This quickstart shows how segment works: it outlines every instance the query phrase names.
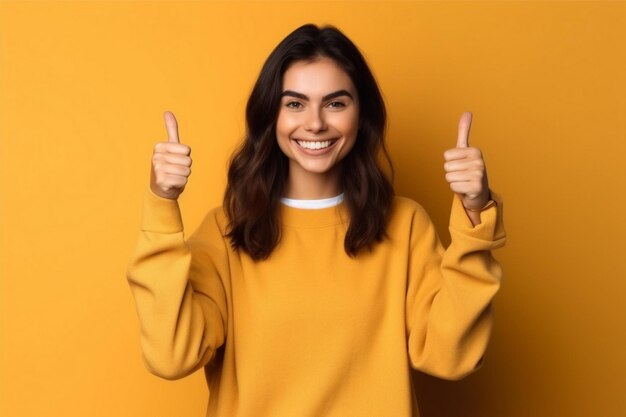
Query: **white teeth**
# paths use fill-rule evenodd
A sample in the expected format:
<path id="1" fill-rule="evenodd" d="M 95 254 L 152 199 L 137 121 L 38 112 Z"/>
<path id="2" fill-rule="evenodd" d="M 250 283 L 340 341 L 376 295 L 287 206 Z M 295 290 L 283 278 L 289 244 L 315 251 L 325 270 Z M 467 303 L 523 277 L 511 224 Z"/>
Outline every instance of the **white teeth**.
<path id="1" fill-rule="evenodd" d="M 333 142 L 329 141 L 315 142 L 311 141 L 307 141 L 297 140 L 297 143 L 301 146 L 308 149 L 320 149 L 328 147 Z"/>

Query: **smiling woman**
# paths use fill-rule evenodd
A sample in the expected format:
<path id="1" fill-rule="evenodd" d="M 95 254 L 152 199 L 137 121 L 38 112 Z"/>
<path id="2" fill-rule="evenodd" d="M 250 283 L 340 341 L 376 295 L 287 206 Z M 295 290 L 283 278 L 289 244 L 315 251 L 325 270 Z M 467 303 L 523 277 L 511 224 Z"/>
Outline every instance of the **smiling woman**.
<path id="1" fill-rule="evenodd" d="M 411 367 L 446 379 L 459 379 L 480 367 L 492 324 L 491 301 L 499 286 L 502 270 L 489 251 L 505 244 L 501 200 L 488 190 L 481 153 L 467 144 L 471 115 L 462 116 L 456 148 L 446 153 L 448 176 L 455 194 L 450 221 L 452 244 L 445 251 L 425 210 L 415 201 L 394 195 L 391 182 L 377 162 L 380 152 L 389 159 L 384 145 L 385 107 L 376 82 L 357 47 L 336 28 L 304 25 L 287 36 L 267 58 L 247 104 L 247 134 L 231 162 L 223 206 L 210 209 L 199 227 L 185 240 L 178 199 L 190 174 L 190 147 L 179 142 L 176 120 L 169 111 L 165 116 L 169 140 L 155 145 L 150 188 L 145 193 L 143 222 L 136 251 L 127 272 L 141 324 L 141 344 L 146 366 L 156 375 L 175 380 L 204 367 L 210 394 L 207 416 L 322 416 L 326 417 L 369 416 L 411 417 L 419 415 L 411 379 Z"/>
<path id="2" fill-rule="evenodd" d="M 385 235 L 386 219 L 394 195 L 391 182 L 376 161 L 376 155 L 382 153 L 393 170 L 384 142 L 386 112 L 380 89 L 359 49 L 343 33 L 332 27 L 320 29 L 313 25 L 305 25 L 292 32 L 272 52 L 262 68 L 247 105 L 248 134 L 239 151 L 234 155 L 229 171 L 224 203 L 230 222 L 228 235 L 234 248 L 244 250 L 255 259 L 266 259 L 279 242 L 281 198 L 316 199 L 338 196 L 343 200 L 352 220 L 346 233 L 345 250 L 350 256 L 381 241 Z"/>
<path id="3" fill-rule="evenodd" d="M 358 131 L 359 112 L 357 92 L 349 76 L 330 58 L 319 58 L 311 62 L 299 61 L 291 65 L 284 74 L 282 101 L 276 125 L 276 134 L 279 147 L 289 159 L 289 173 L 285 196 L 300 199 L 317 199 L 331 197 L 339 194 L 341 166 L 340 162 L 350 151 L 354 145 Z"/>

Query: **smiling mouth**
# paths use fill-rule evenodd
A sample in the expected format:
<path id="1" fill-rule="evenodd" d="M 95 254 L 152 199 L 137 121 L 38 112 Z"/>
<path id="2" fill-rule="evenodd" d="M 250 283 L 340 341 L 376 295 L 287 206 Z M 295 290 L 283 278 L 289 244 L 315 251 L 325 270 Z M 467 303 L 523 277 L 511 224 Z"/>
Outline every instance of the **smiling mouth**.
<path id="1" fill-rule="evenodd" d="M 316 150 L 328 148 L 338 141 L 338 139 L 334 139 L 323 141 L 309 141 L 294 139 L 295 141 L 300 147 L 311 150 Z"/>

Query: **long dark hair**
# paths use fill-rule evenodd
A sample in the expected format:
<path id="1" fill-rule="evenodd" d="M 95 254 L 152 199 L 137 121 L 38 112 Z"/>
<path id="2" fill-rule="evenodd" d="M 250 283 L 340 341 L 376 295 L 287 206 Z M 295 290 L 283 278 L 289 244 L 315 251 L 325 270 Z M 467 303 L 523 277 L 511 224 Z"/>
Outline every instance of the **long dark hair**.
<path id="1" fill-rule="evenodd" d="M 350 220 L 344 243 L 345 252 L 353 258 L 364 246 L 371 250 L 374 243 L 386 237 L 386 220 L 394 194 L 391 181 L 379 165 L 378 156 L 381 151 L 389 166 L 393 179 L 393 166 L 384 143 L 386 112 L 381 93 L 373 76 L 358 48 L 338 29 L 330 25 L 319 28 L 312 24 L 306 24 L 293 31 L 272 51 L 263 66 L 247 103 L 246 112 L 247 131 L 245 139 L 230 161 L 227 184 L 223 204 L 229 222 L 227 236 L 235 250 L 242 249 L 255 260 L 267 259 L 279 241 L 281 234 L 279 210 L 288 175 L 288 159 L 278 147 L 275 130 L 281 99 L 284 72 L 295 61 L 311 61 L 319 57 L 326 57 L 335 61 L 351 78 L 359 96 L 359 129 L 355 143 L 349 154 L 341 162 L 341 186 Z"/>

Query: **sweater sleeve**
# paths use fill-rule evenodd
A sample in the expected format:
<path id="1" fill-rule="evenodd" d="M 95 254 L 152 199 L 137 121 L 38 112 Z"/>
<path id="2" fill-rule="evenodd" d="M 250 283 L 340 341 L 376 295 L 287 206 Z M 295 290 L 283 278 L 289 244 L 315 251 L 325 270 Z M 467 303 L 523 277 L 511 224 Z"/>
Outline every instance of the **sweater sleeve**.
<path id="1" fill-rule="evenodd" d="M 167 379 L 178 379 L 190 374 L 207 364 L 215 357 L 216 350 L 224 343 L 227 315 L 224 281 L 228 279 L 228 267 L 227 254 L 215 216 L 215 210 L 210 211 L 196 231 L 185 241 L 181 215 L 177 200 L 166 199 L 156 195 L 148 188 L 145 192 L 141 228 L 135 250 L 127 267 L 126 274 L 135 303 L 140 325 L 140 342 L 144 364 L 154 374 Z"/>
<path id="2" fill-rule="evenodd" d="M 415 213 L 412 228 L 406 307 L 406 316 L 409 357 L 413 368 L 441 378 L 455 380 L 463 378 L 480 366 L 489 339 L 492 326 L 492 299 L 499 288 L 502 275 L 501 265 L 493 258 L 491 250 L 504 246 L 506 240 L 502 216 L 503 204 L 500 196 L 492 192 L 492 197 L 498 205 L 481 212 L 481 223 L 473 227 L 458 196 L 454 196 L 450 219 L 451 245 L 444 251 L 430 218 L 420 205 Z"/>

